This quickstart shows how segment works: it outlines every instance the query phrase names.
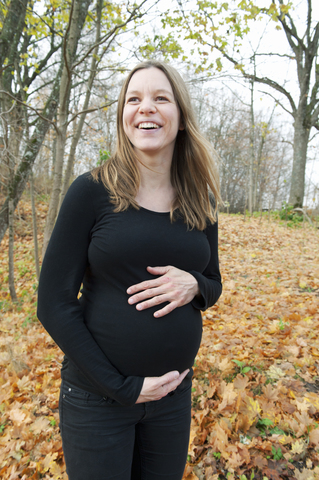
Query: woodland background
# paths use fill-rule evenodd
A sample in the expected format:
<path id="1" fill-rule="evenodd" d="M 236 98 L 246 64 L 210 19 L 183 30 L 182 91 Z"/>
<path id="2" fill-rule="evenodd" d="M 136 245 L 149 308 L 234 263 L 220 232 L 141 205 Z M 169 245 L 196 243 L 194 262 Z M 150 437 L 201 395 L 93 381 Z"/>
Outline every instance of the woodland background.
<path id="1" fill-rule="evenodd" d="M 187 81 L 202 130 L 218 154 L 223 202 L 220 224 L 224 294 L 217 305 L 204 314 L 204 340 L 196 362 L 193 395 L 193 421 L 186 479 L 319 479 L 318 314 L 319 271 L 318 262 L 318 196 L 319 66 L 318 62 L 319 8 L 310 1 L 231 0 L 227 2 L 145 0 L 140 3 L 97 0 L 0 0 L 0 242 L 0 369 L 1 373 L 0 416 L 0 478 L 66 478 L 59 434 L 57 407 L 61 354 L 36 320 L 36 294 L 40 265 L 61 203 L 73 177 L 107 160 L 114 147 L 116 101 L 124 74 L 139 61 L 149 58 L 165 59 L 177 67 Z"/>

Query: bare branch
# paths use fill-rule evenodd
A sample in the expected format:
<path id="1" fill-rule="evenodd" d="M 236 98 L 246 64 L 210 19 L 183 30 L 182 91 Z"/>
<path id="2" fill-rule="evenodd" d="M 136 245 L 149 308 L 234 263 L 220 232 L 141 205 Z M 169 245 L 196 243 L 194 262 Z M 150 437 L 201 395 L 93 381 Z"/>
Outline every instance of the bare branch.
<path id="1" fill-rule="evenodd" d="M 239 96 L 227 83 L 223 82 L 222 83 L 226 88 L 230 90 L 233 96 L 241 103 L 246 107 L 250 107 L 250 104 L 247 103 L 242 100 L 243 99 L 239 97 Z"/>
<path id="2" fill-rule="evenodd" d="M 71 79 L 71 72 L 68 63 L 66 48 L 67 42 L 67 36 L 70 30 L 74 5 L 75 0 L 72 0 L 70 12 L 69 17 L 69 21 L 64 35 L 63 48 L 63 56 L 66 69 L 67 69 L 69 80 Z"/>
<path id="3" fill-rule="evenodd" d="M 312 13 L 312 9 L 311 0 L 307 0 L 308 7 L 307 18 L 307 31 L 306 29 L 307 42 L 308 46 L 310 43 L 310 31 L 311 25 Z"/>
<path id="4" fill-rule="evenodd" d="M 41 89 L 46 87 L 47 86 L 52 84 L 53 82 L 54 84 L 54 79 L 53 79 L 51 80 L 50 80 L 42 84 L 38 87 L 31 91 L 28 91 L 28 95 L 31 96 L 35 93 L 41 90 Z M 56 62 L 54 63 L 58 63 L 60 62 Z"/>
<path id="5" fill-rule="evenodd" d="M 262 90 L 260 90 L 260 92 L 269 96 L 284 110 L 288 113 L 293 116 L 293 113 L 290 111 L 285 107 L 284 106 L 279 100 L 270 93 Z"/>
<path id="6" fill-rule="evenodd" d="M 12 63 L 10 64 L 9 64 L 1 68 L 0 69 L 0 75 L 2 75 L 2 74 L 6 69 L 11 67 L 11 69 L 14 65 Z"/>
<path id="7" fill-rule="evenodd" d="M 0 116 L 2 117 L 4 115 L 8 114 L 14 109 L 16 102 L 15 100 L 14 102 L 10 108 L 10 109 L 4 112 L 0 112 Z M 1 90 L 0 93 L 3 93 Z"/>
<path id="8" fill-rule="evenodd" d="M 298 35 L 297 30 L 293 21 L 288 11 L 287 13 L 279 15 L 278 19 L 282 25 L 286 34 L 288 41 L 292 49 L 296 54 L 297 56 L 298 52 L 298 45 L 301 46 L 304 52 L 306 51 L 306 47 L 303 41 Z M 286 21 L 286 18 L 288 18 L 291 26 L 289 27 Z M 280 5 L 283 5 L 283 0 L 279 0 Z M 297 45 L 293 42 L 293 38 L 297 41 Z"/>
<path id="9" fill-rule="evenodd" d="M 272 80 L 267 77 L 259 77 L 255 75 L 249 74 L 244 71 L 242 67 L 240 69 L 244 77 L 250 80 L 267 85 L 273 88 L 287 97 L 292 109 L 292 113 L 287 110 L 292 116 L 296 113 L 297 109 L 296 108 L 295 103 L 291 95 L 286 89 L 276 82 Z M 212 49 L 215 48 L 222 53 L 224 57 L 228 59 L 234 66 L 240 67 L 240 63 L 228 54 L 220 47 L 207 43 Z"/>
<path id="10" fill-rule="evenodd" d="M 319 102 L 318 104 L 314 110 L 310 118 L 311 125 L 315 127 L 318 122 L 319 116 Z"/>
<path id="11" fill-rule="evenodd" d="M 319 136 L 319 132 L 315 132 L 313 136 L 309 139 L 309 144 L 318 134 Z M 319 128 L 318 129 L 319 131 Z"/>
<path id="12" fill-rule="evenodd" d="M 319 103 L 319 99 L 317 97 L 319 89 L 319 75 L 316 75 L 316 78 L 317 77 L 314 85 L 313 86 L 311 95 L 311 99 L 309 103 L 308 108 L 310 112 L 313 112 L 312 117 L 312 122 L 316 122 L 317 121 L 314 115 L 315 115 L 315 110 L 317 107 L 315 106 Z"/>
<path id="13" fill-rule="evenodd" d="M 71 119 L 67 122 L 68 125 L 77 117 L 82 114 L 84 114 L 94 112 L 102 109 L 108 107 L 117 102 L 117 100 L 115 100 L 108 102 L 108 103 L 101 106 L 87 109 L 79 112 L 73 115 Z"/>
<path id="14" fill-rule="evenodd" d="M 45 67 L 47 63 L 54 53 L 60 48 L 61 44 L 56 45 L 58 46 L 52 46 L 50 50 L 44 59 L 39 62 L 38 71 L 39 72 L 34 71 L 32 76 L 27 79 L 28 80 L 24 79 L 24 82 L 26 86 L 32 85 L 31 84 L 39 74 L 41 72 L 42 74 L 44 70 L 45 72 Z"/>
<path id="15" fill-rule="evenodd" d="M 38 17 L 41 21 L 42 22 L 49 28 L 50 32 L 51 32 L 63 38 L 63 35 L 54 29 L 53 29 L 51 25 L 49 25 L 43 17 L 44 16 L 37 13 L 37 12 L 32 9 L 31 10 L 28 6 L 27 9 L 28 10 L 32 11 L 32 14 Z M 48 9 L 47 10 L 48 12 Z"/>
<path id="16" fill-rule="evenodd" d="M 313 39 L 311 42 L 311 55 L 313 56 L 317 55 L 318 51 L 319 35 L 319 22 L 318 22 L 315 28 Z"/>
<path id="17" fill-rule="evenodd" d="M 266 57 L 273 56 L 277 56 L 283 58 L 287 58 L 291 60 L 295 60 L 296 58 L 291 56 L 291 55 L 286 54 L 282 54 L 269 52 L 270 53 L 255 53 L 256 56 L 268 56 Z"/>
<path id="18" fill-rule="evenodd" d="M 72 69 L 76 68 L 79 65 L 87 58 L 94 49 L 108 40 L 120 30 L 124 27 L 137 16 L 137 11 L 149 0 L 143 0 L 142 3 L 134 8 L 129 17 L 126 21 L 116 26 L 109 32 L 101 38 L 99 42 L 94 43 L 82 57 L 77 62 L 72 65 Z M 111 40 L 108 45 L 109 46 L 112 40 Z M 108 46 L 107 48 L 104 50 L 107 50 Z"/>
<path id="19" fill-rule="evenodd" d="M 20 100 L 15 97 L 8 92 L 4 90 L 0 90 L 0 93 L 2 93 L 8 96 L 14 100 L 16 102 L 30 109 L 36 113 L 41 119 L 48 122 L 52 125 L 54 126 L 54 127 L 58 134 L 59 132 L 58 128 L 56 125 L 53 121 L 41 115 L 38 110 L 34 108 Z"/>

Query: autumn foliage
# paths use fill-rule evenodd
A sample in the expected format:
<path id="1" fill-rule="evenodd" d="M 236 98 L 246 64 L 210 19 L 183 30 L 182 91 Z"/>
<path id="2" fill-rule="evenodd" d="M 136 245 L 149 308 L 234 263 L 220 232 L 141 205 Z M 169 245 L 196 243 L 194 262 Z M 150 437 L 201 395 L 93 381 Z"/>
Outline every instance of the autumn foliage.
<path id="1" fill-rule="evenodd" d="M 188 460 L 183 480 L 262 479 L 319 480 L 319 295 L 319 230 L 307 225 L 299 228 L 287 228 L 286 223 L 244 217 L 220 215 L 220 256 L 224 290 L 219 303 L 203 314 L 203 340 L 194 368 L 192 424 Z M 33 254 L 31 208 L 28 201 L 22 201 L 16 216 L 15 255 L 15 275 L 19 304 L 12 305 L 8 293 L 7 276 L 7 238 L 2 242 L 0 257 L 0 304 L 1 310 L 0 343 L 0 478 L 4 480 L 27 479 L 67 479 L 58 424 L 59 372 L 62 354 L 36 319 L 36 281 Z M 47 203 L 39 200 L 37 207 L 39 228 L 42 232 L 47 209 Z"/>

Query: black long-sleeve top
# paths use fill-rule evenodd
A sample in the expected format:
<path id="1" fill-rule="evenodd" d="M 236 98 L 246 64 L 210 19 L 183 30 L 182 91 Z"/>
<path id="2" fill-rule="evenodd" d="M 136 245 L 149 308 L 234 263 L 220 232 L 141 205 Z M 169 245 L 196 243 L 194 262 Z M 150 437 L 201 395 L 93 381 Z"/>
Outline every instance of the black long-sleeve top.
<path id="1" fill-rule="evenodd" d="M 131 208 L 123 212 L 115 213 L 107 191 L 101 182 L 95 182 L 89 172 L 77 178 L 70 187 L 61 208 L 42 266 L 38 296 L 38 318 L 65 354 L 62 378 L 89 391 L 106 396 L 124 405 L 132 405 L 137 401 L 145 376 L 160 376 L 172 370 L 182 371 L 191 368 L 200 344 L 202 327 L 200 310 L 204 310 L 215 303 L 221 294 L 221 279 L 219 269 L 217 243 L 217 224 L 207 226 L 206 231 L 190 230 L 181 218 L 171 223 L 169 214 L 150 211 L 142 207 L 138 210 Z M 128 305 L 127 287 L 155 277 L 146 270 L 147 266 L 164 266 L 171 265 L 191 273 L 198 282 L 201 296 L 185 306 L 177 308 L 165 316 L 157 319 L 152 315 L 159 307 L 154 307 L 138 312 L 135 305 Z M 78 298 L 82 282 L 82 295 Z"/>

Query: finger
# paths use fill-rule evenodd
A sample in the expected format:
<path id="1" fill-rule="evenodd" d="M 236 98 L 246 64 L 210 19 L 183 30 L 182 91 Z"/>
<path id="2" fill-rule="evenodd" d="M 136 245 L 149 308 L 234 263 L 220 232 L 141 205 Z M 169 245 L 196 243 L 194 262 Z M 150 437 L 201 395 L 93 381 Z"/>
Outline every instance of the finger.
<path id="1" fill-rule="evenodd" d="M 159 286 L 151 289 L 148 289 L 142 292 L 140 292 L 132 296 L 128 299 L 128 303 L 130 304 L 134 304 L 150 298 L 154 298 L 167 293 L 165 290 L 167 289 L 163 286 Z M 156 305 L 157 303 L 158 302 L 153 303 Z"/>
<path id="2" fill-rule="evenodd" d="M 165 275 L 169 270 L 173 268 L 173 267 L 169 265 L 170 266 L 166 266 L 160 267 L 159 266 L 155 267 L 148 266 L 147 269 L 149 272 L 150 273 L 154 275 Z"/>
<path id="3" fill-rule="evenodd" d="M 140 311 L 165 303 L 170 302 L 171 300 L 170 296 L 167 294 L 162 294 L 164 295 L 159 295 L 149 300 L 143 302 L 136 305 L 136 309 Z"/>
<path id="4" fill-rule="evenodd" d="M 189 373 L 190 369 L 186 369 L 185 371 L 180 374 L 181 379 L 181 383 L 187 375 Z"/>
<path id="5" fill-rule="evenodd" d="M 149 280 L 142 282 L 138 284 L 133 285 L 128 288 L 126 292 L 129 294 L 133 294 L 142 290 L 144 290 L 156 287 L 164 283 L 161 277 L 153 280 Z"/>
<path id="6" fill-rule="evenodd" d="M 159 386 L 162 386 L 175 380 L 179 378 L 180 375 L 178 371 L 177 370 L 175 371 L 171 371 L 159 377 L 157 377 L 157 382 Z"/>
<path id="7" fill-rule="evenodd" d="M 159 310 L 154 313 L 154 317 L 159 318 L 164 316 L 170 313 L 176 308 L 180 305 L 178 303 L 177 301 L 173 301 L 171 302 L 163 308 Z"/>
<path id="8" fill-rule="evenodd" d="M 177 387 L 183 380 L 189 371 L 188 369 L 181 373 L 180 375 L 178 371 L 171 371 L 160 377 L 145 378 L 144 381 L 140 396 L 135 403 L 142 403 L 142 402 L 158 400 L 164 397 L 169 393 L 177 388 Z M 150 387 L 150 383 L 153 385 Z"/>
<path id="9" fill-rule="evenodd" d="M 190 370 L 188 369 L 181 374 L 179 376 L 177 379 L 165 385 L 163 385 L 163 392 L 165 392 L 165 395 L 175 390 L 182 382 L 187 375 Z"/>

